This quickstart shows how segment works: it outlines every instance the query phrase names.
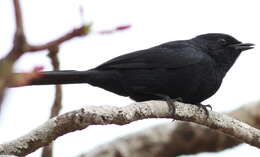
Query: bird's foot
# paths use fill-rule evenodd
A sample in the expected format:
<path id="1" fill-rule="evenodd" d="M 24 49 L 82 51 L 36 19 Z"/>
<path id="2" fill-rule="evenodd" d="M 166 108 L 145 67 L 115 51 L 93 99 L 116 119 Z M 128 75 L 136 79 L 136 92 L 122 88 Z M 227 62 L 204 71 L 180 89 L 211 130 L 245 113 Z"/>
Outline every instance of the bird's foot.
<path id="1" fill-rule="evenodd" d="M 184 100 L 180 97 L 173 99 L 172 100 L 169 96 L 165 96 L 164 99 L 167 103 L 170 109 L 170 111 L 173 117 L 174 117 L 174 116 L 176 112 L 175 102 L 178 101 L 182 102 Z M 173 119 L 172 122 L 176 120 L 174 119 Z"/>
<path id="2" fill-rule="evenodd" d="M 165 101 L 166 101 L 166 102 L 169 107 L 171 114 L 174 116 L 176 112 L 175 102 L 178 101 L 182 102 L 184 100 L 180 97 L 173 99 L 166 95 L 159 94 L 155 94 L 160 97 Z"/>
<path id="3" fill-rule="evenodd" d="M 173 99 L 172 99 L 168 96 L 164 96 L 163 99 L 163 101 L 164 99 L 169 107 L 171 113 L 174 117 L 176 111 L 175 102 L 177 100 Z"/>
<path id="4" fill-rule="evenodd" d="M 211 110 L 212 110 L 212 106 L 208 104 L 206 105 L 200 104 L 202 103 L 198 103 L 193 105 L 199 106 L 198 107 L 203 109 L 205 112 L 207 116 L 207 119 L 209 115 L 208 108 Z"/>
<path id="5" fill-rule="evenodd" d="M 140 94 L 150 95 L 157 98 L 155 99 L 158 100 L 162 100 L 166 101 L 167 104 L 169 108 L 170 112 L 174 118 L 174 116 L 176 111 L 175 105 L 175 102 L 178 101 L 183 102 L 183 99 L 180 97 L 179 97 L 172 99 L 170 96 L 162 94 L 157 93 L 153 93 L 145 92 L 146 93 L 142 93 Z M 174 119 L 173 120 L 174 122 Z"/>

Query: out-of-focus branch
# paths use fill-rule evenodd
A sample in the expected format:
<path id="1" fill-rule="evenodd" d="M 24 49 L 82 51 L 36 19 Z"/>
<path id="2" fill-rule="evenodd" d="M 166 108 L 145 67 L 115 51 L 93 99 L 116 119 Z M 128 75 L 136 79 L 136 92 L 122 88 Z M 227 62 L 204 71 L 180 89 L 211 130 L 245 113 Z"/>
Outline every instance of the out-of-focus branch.
<path id="1" fill-rule="evenodd" d="M 27 44 L 26 52 L 29 51 L 38 51 L 46 49 L 47 50 L 48 48 L 48 50 L 59 47 L 59 45 L 63 43 L 64 42 L 76 37 L 86 35 L 90 30 L 90 25 L 84 25 L 80 27 L 71 31 L 57 39 L 49 42 L 45 44 L 36 46 L 32 46 Z M 38 67 L 31 73 L 18 73 L 20 74 L 15 73 L 11 75 L 11 77 L 7 83 L 8 83 L 7 86 L 12 87 L 16 87 L 23 86 L 29 83 L 32 80 L 41 77 L 40 73 L 38 72 L 43 68 L 38 68 Z M 8 62 L 6 61 L 13 60 L 15 57 L 17 60 L 17 55 L 13 54 L 12 51 L 11 51 L 7 57 L 2 60 Z M 51 53 L 55 51 L 50 51 Z M 58 63 L 53 63 L 56 64 Z M 1 65 L 0 67 L 1 69 Z"/>
<path id="2" fill-rule="evenodd" d="M 126 30 L 132 27 L 130 26 L 132 25 L 129 24 L 125 25 L 121 25 L 111 29 L 102 30 L 97 33 L 104 34 L 110 34 L 120 31 Z"/>
<path id="3" fill-rule="evenodd" d="M 5 58 L 0 60 L 0 105 L 2 102 L 2 100 L 4 96 L 6 86 L 8 85 L 8 81 L 11 75 L 12 71 L 13 64 L 15 61 L 11 59 L 9 59 L 9 56 L 19 56 L 23 53 L 24 49 L 25 46 L 26 48 L 26 41 L 24 33 L 23 24 L 22 14 L 19 0 L 13 0 L 13 4 L 14 8 L 15 16 L 16 29 L 14 39 L 14 44 L 12 49 L 9 53 Z"/>
<path id="4" fill-rule="evenodd" d="M 28 73 L 24 75 L 21 75 L 17 78 L 22 79 L 26 80 L 25 81 L 17 80 L 17 79 L 16 75 L 12 75 L 12 71 L 13 65 L 16 61 L 18 59 L 25 53 L 28 52 L 33 52 L 42 50 L 46 50 L 55 47 L 57 47 L 64 42 L 76 37 L 83 36 L 89 33 L 90 29 L 90 25 L 84 25 L 69 32 L 54 40 L 41 45 L 32 45 L 26 41 L 26 36 L 24 33 L 23 21 L 21 8 L 19 0 L 13 0 L 14 11 L 15 13 L 16 29 L 13 44 L 13 46 L 11 50 L 7 55 L 7 56 L 1 59 L 0 62 L 0 104 L 1 104 L 4 94 L 5 88 L 8 86 L 20 86 L 25 85 L 26 81 L 29 81 L 35 78 L 37 78 L 34 72 L 33 74 Z M 25 76 L 24 78 L 22 77 Z"/>
<path id="5" fill-rule="evenodd" d="M 158 125 L 141 131 L 140 132 L 123 137 L 106 144 L 99 146 L 91 151 L 78 156 L 83 157 L 102 157 L 106 156 L 113 157 L 118 157 L 118 153 L 122 156 L 148 157 L 155 156 L 171 157 L 174 156 L 183 155 L 194 154 L 202 152 L 216 152 L 236 146 L 242 142 L 232 137 L 212 129 L 194 123 L 179 121 L 177 121 L 172 124 L 167 123 Z M 256 128 L 260 129 L 260 100 L 258 102 L 249 104 L 239 108 L 227 114 L 248 124 Z"/>
<path id="6" fill-rule="evenodd" d="M 61 85 L 56 85 L 55 88 L 55 97 L 53 105 L 51 109 L 50 119 L 56 116 L 58 116 L 62 106 L 61 102 L 62 100 L 62 90 Z M 48 55 L 51 60 L 52 66 L 53 66 L 53 70 L 56 71 L 60 70 L 60 65 L 58 57 L 59 48 L 57 47 L 53 47 L 49 49 L 49 53 Z M 46 146 L 44 147 L 42 153 L 42 157 L 52 157 L 53 147 L 53 142 Z"/>
<path id="7" fill-rule="evenodd" d="M 27 51 L 32 52 L 43 50 L 49 49 L 54 47 L 58 47 L 60 44 L 64 42 L 72 39 L 73 38 L 83 36 L 89 33 L 90 29 L 90 25 L 84 25 L 80 27 L 72 30 L 72 31 L 69 32 L 60 37 L 55 40 L 49 42 L 45 44 L 39 45 L 30 45 L 27 49 Z"/>
<path id="8" fill-rule="evenodd" d="M 51 111 L 50 118 L 52 118 L 58 115 L 60 111 L 62 106 L 61 107 L 62 95 L 62 90 L 61 85 L 56 85 L 55 88 L 55 98 Z M 49 48 L 49 53 L 48 55 L 51 60 L 51 61 L 53 68 L 54 71 L 59 71 L 60 69 L 60 65 L 59 60 L 57 55 L 59 51 L 58 52 L 58 47 L 54 47 L 50 49 Z"/>
<path id="9" fill-rule="evenodd" d="M 123 125 L 138 120 L 149 118 L 174 118 L 177 120 L 189 121 L 204 125 L 216 130 L 224 133 L 256 147 L 260 148 L 260 131 L 246 124 L 225 115 L 211 111 L 210 110 L 208 118 L 203 109 L 199 108 L 195 105 L 185 104 L 175 101 L 176 111 L 175 115 L 172 115 L 166 102 L 160 101 L 146 101 L 148 102 L 136 103 L 124 107 L 102 106 L 88 106 L 79 110 L 69 112 L 51 119 L 39 127 L 27 134 L 13 141 L 0 145 L 0 155 L 7 154 L 22 156 L 34 151 L 39 148 L 48 144 L 60 136 L 73 131 L 83 129 L 91 125 L 99 125 L 114 124 Z"/>
<path id="10" fill-rule="evenodd" d="M 27 85 L 33 80 L 38 78 L 42 76 L 41 73 L 41 72 L 43 68 L 42 66 L 38 66 L 34 68 L 31 72 L 21 73 L 13 73 L 11 79 L 12 80 L 9 80 L 8 88 L 9 87 L 18 87 Z"/>
<path id="11" fill-rule="evenodd" d="M 15 13 L 16 30 L 16 32 L 19 32 L 23 34 L 24 33 L 23 26 L 23 22 L 21 8 L 19 1 L 20 0 L 13 0 L 14 7 Z"/>
<path id="12" fill-rule="evenodd" d="M 58 47 L 58 46 L 66 41 L 70 40 L 73 38 L 83 36 L 89 33 L 90 29 L 90 25 L 84 25 L 80 27 L 72 30 L 72 31 L 69 32 L 54 40 L 41 45 L 32 45 L 26 42 L 25 40 L 25 36 L 23 37 L 24 39 L 24 43 L 21 49 L 20 47 L 18 50 L 13 48 L 9 54 L 8 54 L 6 58 L 11 61 L 13 62 L 17 60 L 23 53 L 28 52 L 32 52 L 44 50 L 47 50 L 54 47 Z M 16 39 L 15 42 L 16 44 Z M 16 45 L 15 43 L 14 45 Z"/>

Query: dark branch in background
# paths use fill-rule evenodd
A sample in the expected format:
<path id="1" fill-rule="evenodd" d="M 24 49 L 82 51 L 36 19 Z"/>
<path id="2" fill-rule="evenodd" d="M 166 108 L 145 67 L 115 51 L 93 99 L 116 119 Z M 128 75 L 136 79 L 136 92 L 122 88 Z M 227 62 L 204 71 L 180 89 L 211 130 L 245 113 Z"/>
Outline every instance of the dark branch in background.
<path id="1" fill-rule="evenodd" d="M 73 38 L 80 36 L 86 35 L 90 30 L 90 25 L 84 25 L 79 28 L 75 29 L 68 33 L 55 40 L 49 42 L 45 44 L 36 46 L 29 46 L 27 50 L 31 52 L 43 50 L 47 50 L 52 49 L 56 47 L 59 47 L 59 45 L 66 41 L 70 40 Z M 28 84 L 31 80 L 41 77 L 40 73 L 39 71 L 43 68 L 37 68 L 35 72 L 34 70 L 34 73 L 16 73 L 12 74 L 12 76 L 8 84 L 9 87 L 15 87 L 24 86 Z"/>
<path id="2" fill-rule="evenodd" d="M 10 57 L 13 56 L 20 56 L 22 53 L 26 45 L 26 41 L 23 28 L 23 21 L 22 17 L 21 8 L 19 1 L 20 0 L 13 0 L 13 4 L 14 8 L 15 16 L 16 29 L 13 44 L 14 44 L 12 49 L 9 53 L 5 58 L 0 60 L 0 103 L 1 105 L 4 95 L 6 86 L 8 85 L 8 81 L 10 77 L 12 72 L 13 64 L 16 61 L 10 58 L 18 58 L 16 57 Z"/>
<path id="3" fill-rule="evenodd" d="M 19 0 L 13 0 L 15 14 L 16 30 L 13 43 L 13 47 L 9 53 L 6 57 L 6 59 L 10 61 L 12 65 L 24 52 L 26 52 L 27 47 L 29 46 L 26 40 L 26 37 L 24 33 L 23 21 L 21 8 Z"/>
<path id="4" fill-rule="evenodd" d="M 22 34 L 24 33 L 23 25 L 23 21 L 22 16 L 21 7 L 19 1 L 20 0 L 13 0 L 14 7 L 15 13 L 16 30 L 16 34 L 18 32 Z"/>
<path id="5" fill-rule="evenodd" d="M 34 45 L 28 44 L 25 40 L 21 50 L 20 47 L 17 52 L 16 49 L 14 49 L 10 52 L 6 58 L 14 62 L 15 61 L 24 53 L 27 52 L 32 52 L 44 50 L 47 50 L 54 47 L 57 47 L 64 42 L 72 39 L 73 38 L 83 36 L 89 33 L 90 29 L 90 25 L 84 25 L 80 27 L 72 30 L 72 31 L 69 32 L 54 40 L 44 44 L 40 45 Z"/>
<path id="6" fill-rule="evenodd" d="M 24 75 L 20 75 L 12 74 L 13 65 L 16 61 L 18 59 L 25 53 L 28 52 L 33 52 L 43 50 L 47 50 L 54 47 L 58 47 L 60 45 L 64 42 L 72 39 L 73 38 L 82 36 L 87 35 L 90 31 L 90 25 L 82 25 L 81 27 L 77 28 L 54 40 L 41 45 L 32 45 L 26 41 L 26 35 L 24 34 L 23 21 L 21 8 L 19 0 L 13 0 L 13 4 L 14 8 L 16 25 L 16 29 L 14 37 L 13 46 L 11 50 L 7 55 L 7 56 L 1 59 L 0 62 L 0 105 L 4 96 L 6 86 L 21 86 L 26 85 L 27 81 L 29 81 L 38 77 L 37 74 L 39 75 L 37 68 L 33 72 L 35 73 L 24 73 Z"/>
<path id="7" fill-rule="evenodd" d="M 31 52 L 43 50 L 49 49 L 54 47 L 58 47 L 60 44 L 64 42 L 72 39 L 73 38 L 83 36 L 87 34 L 88 32 L 89 34 L 90 29 L 90 25 L 84 25 L 71 31 L 66 34 L 65 34 L 57 39 L 49 42 L 45 44 L 39 45 L 32 45 L 29 47 L 28 47 L 27 51 Z"/>
<path id="8" fill-rule="evenodd" d="M 62 106 L 61 102 L 62 100 L 62 90 L 61 85 L 56 85 L 55 88 L 55 97 L 53 105 L 51 109 L 50 119 L 56 116 L 58 116 Z M 59 71 L 60 69 L 60 65 L 58 57 L 59 48 L 57 47 L 53 47 L 49 49 L 49 53 L 48 55 L 51 60 L 51 61 L 53 68 L 54 71 Z M 42 157 L 52 157 L 53 151 L 53 142 L 51 142 L 48 146 L 44 147 L 42 153 Z"/>
<path id="9" fill-rule="evenodd" d="M 177 120 L 189 121 L 204 125 L 238 139 L 239 140 L 260 148 L 260 131 L 246 124 L 225 115 L 210 111 L 208 116 L 206 115 L 204 110 L 194 105 L 175 102 L 176 110 L 176 114 L 173 116 L 170 111 L 169 106 L 163 101 L 148 101 L 146 102 L 136 103 L 123 107 L 116 107 L 104 105 L 105 106 L 88 106 L 84 108 L 66 113 L 53 118 L 49 120 L 39 127 L 27 134 L 13 141 L 0 145 L 0 155 L 14 155 L 21 156 L 26 155 L 34 151 L 43 146 L 45 146 L 57 138 L 67 133 L 83 129 L 91 125 L 101 125 L 114 124 L 123 125 L 138 120 L 149 118 L 174 118 Z"/>
<path id="10" fill-rule="evenodd" d="M 61 106 L 62 96 L 62 92 L 61 85 L 56 85 L 55 88 L 55 99 L 52 107 L 51 112 L 50 118 L 52 118 L 58 115 L 59 115 L 59 113 L 61 109 L 62 105 Z M 51 60 L 51 61 L 53 68 L 54 71 L 59 71 L 60 69 L 60 65 L 58 57 L 58 47 L 54 47 L 49 49 L 49 53 L 48 55 Z"/>

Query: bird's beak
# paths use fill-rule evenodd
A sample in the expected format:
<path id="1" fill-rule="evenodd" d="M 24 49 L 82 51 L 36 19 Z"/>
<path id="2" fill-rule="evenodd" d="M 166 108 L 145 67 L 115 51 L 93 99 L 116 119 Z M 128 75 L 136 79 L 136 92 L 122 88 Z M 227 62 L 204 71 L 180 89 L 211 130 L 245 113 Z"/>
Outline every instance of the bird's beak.
<path id="1" fill-rule="evenodd" d="M 233 44 L 229 46 L 233 48 L 234 48 L 234 49 L 243 51 L 248 50 L 254 48 L 253 46 L 255 45 L 251 43 L 239 43 L 237 44 Z"/>

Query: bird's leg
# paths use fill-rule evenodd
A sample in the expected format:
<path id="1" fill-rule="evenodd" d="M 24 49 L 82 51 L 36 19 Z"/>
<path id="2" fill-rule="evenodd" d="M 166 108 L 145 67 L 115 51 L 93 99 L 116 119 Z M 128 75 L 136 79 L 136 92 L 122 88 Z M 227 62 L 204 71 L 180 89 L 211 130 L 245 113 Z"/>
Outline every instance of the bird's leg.
<path id="1" fill-rule="evenodd" d="M 174 115 L 175 115 L 176 110 L 175 108 L 175 104 L 173 104 L 177 101 L 181 101 L 182 103 L 183 99 L 180 97 L 172 99 L 170 96 L 162 94 L 155 93 L 145 92 L 136 92 L 136 94 L 138 93 L 140 95 L 146 95 L 148 99 L 149 97 L 150 100 L 162 100 L 166 101 L 166 102 L 169 107 L 169 109 L 173 116 Z M 136 101 L 143 101 L 147 100 L 147 99 L 143 100 L 138 98 L 141 98 L 139 97 L 134 96 L 136 97 L 131 96 L 133 97 L 129 97 Z"/>
<path id="2" fill-rule="evenodd" d="M 193 105 L 199 106 L 198 107 L 203 109 L 205 112 L 207 116 L 208 119 L 209 113 L 207 108 L 211 108 L 209 109 L 212 110 L 212 106 L 208 104 L 206 105 L 204 105 L 200 103 L 197 103 Z"/>
<path id="3" fill-rule="evenodd" d="M 175 115 L 176 110 L 174 102 L 175 103 L 177 101 L 181 101 L 182 103 L 183 99 L 180 97 L 173 99 L 166 95 L 160 94 L 154 94 L 157 96 L 161 98 L 165 101 L 166 101 L 166 102 L 168 105 L 170 109 L 170 113 L 171 111 L 172 115 Z"/>
<path id="4" fill-rule="evenodd" d="M 175 104 L 174 104 L 176 100 L 172 99 L 168 96 L 164 96 L 163 98 L 164 102 L 165 100 L 168 105 L 170 109 L 170 112 L 174 115 L 176 111 Z"/>

